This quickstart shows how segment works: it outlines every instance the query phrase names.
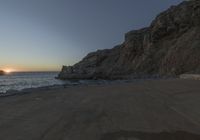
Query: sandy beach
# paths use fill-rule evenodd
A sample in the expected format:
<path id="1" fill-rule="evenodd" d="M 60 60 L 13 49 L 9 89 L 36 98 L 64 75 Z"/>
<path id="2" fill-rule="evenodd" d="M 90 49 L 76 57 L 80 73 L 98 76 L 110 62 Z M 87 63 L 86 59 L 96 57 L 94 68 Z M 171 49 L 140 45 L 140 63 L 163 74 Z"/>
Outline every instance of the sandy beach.
<path id="1" fill-rule="evenodd" d="M 148 80 L 143 82 L 114 84 L 106 85 L 99 85 L 79 86 L 73 87 L 34 91 L 28 94 L 18 95 L 0 98 L 0 139 L 3 140 L 200 140 L 200 81 L 196 80 L 188 80 L 173 79 L 169 80 Z"/>

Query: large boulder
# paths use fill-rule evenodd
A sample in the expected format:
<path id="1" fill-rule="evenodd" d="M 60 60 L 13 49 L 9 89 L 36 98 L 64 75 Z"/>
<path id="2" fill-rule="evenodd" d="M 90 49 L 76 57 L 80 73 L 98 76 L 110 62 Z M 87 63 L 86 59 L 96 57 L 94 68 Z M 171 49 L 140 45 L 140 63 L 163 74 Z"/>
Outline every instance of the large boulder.
<path id="1" fill-rule="evenodd" d="M 63 79 L 94 79 L 98 78 L 109 79 L 115 79 L 139 76 L 144 75 L 176 76 L 185 73 L 200 73 L 200 0 L 192 0 L 190 1 L 185 1 L 177 6 L 173 6 L 156 17 L 149 27 L 138 30 L 134 30 L 129 32 L 125 34 L 125 41 L 121 44 L 117 46 L 112 49 L 100 50 L 89 54 L 81 61 L 73 66 L 68 67 L 64 66 L 58 77 L 58 78 Z"/>

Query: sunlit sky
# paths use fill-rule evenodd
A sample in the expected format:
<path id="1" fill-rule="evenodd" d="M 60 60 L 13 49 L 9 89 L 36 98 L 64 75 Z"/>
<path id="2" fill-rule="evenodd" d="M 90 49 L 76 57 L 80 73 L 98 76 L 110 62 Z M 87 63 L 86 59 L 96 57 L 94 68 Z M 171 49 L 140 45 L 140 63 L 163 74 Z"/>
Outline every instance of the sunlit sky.
<path id="1" fill-rule="evenodd" d="M 57 71 L 61 69 L 62 65 L 72 65 L 77 62 L 89 52 L 99 49 L 110 48 L 122 42 L 124 38 L 124 33 L 128 32 L 129 30 L 141 28 L 149 25 L 158 13 L 168 8 L 172 5 L 179 4 L 182 0 L 0 0 L 0 69 L 11 71 Z"/>

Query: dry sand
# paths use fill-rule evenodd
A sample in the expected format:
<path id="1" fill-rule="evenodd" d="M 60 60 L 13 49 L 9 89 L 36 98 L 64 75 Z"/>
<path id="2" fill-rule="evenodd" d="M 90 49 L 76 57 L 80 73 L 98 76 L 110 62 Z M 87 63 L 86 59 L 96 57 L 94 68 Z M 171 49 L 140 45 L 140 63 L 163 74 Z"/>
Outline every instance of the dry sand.
<path id="1" fill-rule="evenodd" d="M 115 84 L 111 85 L 81 86 L 67 88 L 53 89 L 45 91 L 33 91 L 33 93 L 27 94 L 0 98 L 0 140 L 200 140 L 200 81 L 190 80 L 182 80 L 177 79 L 173 80 L 159 80 L 134 83 Z"/>

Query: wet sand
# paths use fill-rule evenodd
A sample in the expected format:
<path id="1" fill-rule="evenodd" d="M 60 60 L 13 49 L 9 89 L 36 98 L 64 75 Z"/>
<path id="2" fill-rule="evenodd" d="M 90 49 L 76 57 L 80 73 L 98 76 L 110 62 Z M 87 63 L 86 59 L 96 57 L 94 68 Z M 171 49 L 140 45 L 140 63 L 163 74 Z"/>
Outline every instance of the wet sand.
<path id="1" fill-rule="evenodd" d="M 0 140 L 200 140 L 200 81 L 194 80 L 185 80 L 176 79 L 172 80 L 150 80 L 142 82 L 106 85 L 100 85 L 80 86 L 64 88 L 60 88 L 47 90 L 35 90 L 28 94 L 18 95 L 0 98 Z"/>

